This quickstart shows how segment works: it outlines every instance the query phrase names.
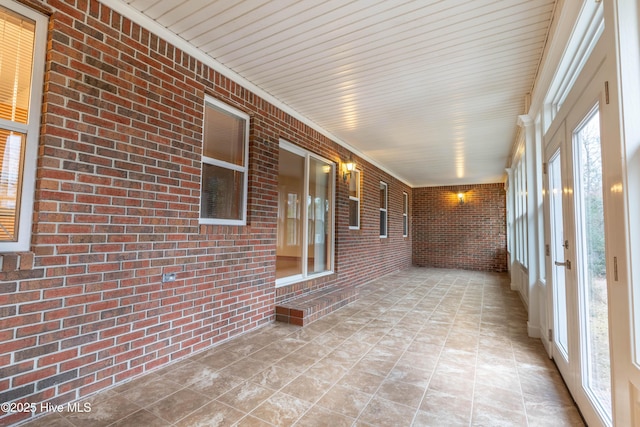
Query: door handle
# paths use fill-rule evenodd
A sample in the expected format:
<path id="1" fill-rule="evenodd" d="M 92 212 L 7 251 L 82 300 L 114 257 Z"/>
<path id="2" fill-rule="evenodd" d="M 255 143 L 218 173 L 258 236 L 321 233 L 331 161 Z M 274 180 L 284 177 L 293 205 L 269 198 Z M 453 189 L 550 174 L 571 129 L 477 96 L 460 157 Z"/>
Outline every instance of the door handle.
<path id="1" fill-rule="evenodd" d="M 570 270 L 571 268 L 571 264 L 570 260 L 566 260 L 566 262 L 561 262 L 555 261 L 554 263 L 556 266 L 565 267 Z"/>

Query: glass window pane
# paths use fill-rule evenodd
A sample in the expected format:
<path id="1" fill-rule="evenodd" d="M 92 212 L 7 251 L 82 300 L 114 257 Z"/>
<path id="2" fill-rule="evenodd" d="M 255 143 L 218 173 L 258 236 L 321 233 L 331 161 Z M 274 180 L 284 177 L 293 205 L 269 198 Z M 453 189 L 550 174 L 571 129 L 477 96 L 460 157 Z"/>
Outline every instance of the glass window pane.
<path id="1" fill-rule="evenodd" d="M 349 226 L 352 227 L 359 227 L 359 201 L 357 200 L 349 200 Z"/>
<path id="2" fill-rule="evenodd" d="M 380 181 L 380 237 L 387 237 L 387 188 L 388 188 L 386 184 Z"/>
<path id="3" fill-rule="evenodd" d="M 229 112 L 210 104 L 206 104 L 205 115 L 204 138 L 203 155 L 212 158 L 240 166 L 244 166 L 245 132 L 245 120 Z"/>
<path id="4" fill-rule="evenodd" d="M 350 197 L 359 198 L 359 172 L 354 170 L 350 172 L 349 187 L 349 195 Z"/>
<path id="5" fill-rule="evenodd" d="M 328 173 L 326 168 L 327 164 L 314 158 L 310 158 L 309 165 L 308 212 L 307 216 L 308 226 L 308 247 L 307 270 L 309 274 L 326 271 L 330 270 L 330 252 L 329 237 L 332 233 L 331 227 L 330 190 L 330 168 Z"/>
<path id="6" fill-rule="evenodd" d="M 403 237 L 409 236 L 408 235 L 408 194 L 403 192 Z"/>
<path id="7" fill-rule="evenodd" d="M 0 241 L 7 242 L 17 241 L 18 232 L 17 227 L 18 222 L 22 179 L 23 160 L 24 154 L 25 135 L 15 133 L 0 129 Z"/>
<path id="8" fill-rule="evenodd" d="M 349 227 L 354 228 L 359 228 L 360 200 L 360 172 L 356 170 L 350 172 L 349 191 Z"/>
<path id="9" fill-rule="evenodd" d="M 201 218 L 208 218 L 236 220 L 242 220 L 243 216 L 244 184 L 244 173 L 213 165 L 203 163 L 202 187 L 201 202 Z"/>
<path id="10" fill-rule="evenodd" d="M 0 6 L 0 118 L 26 124 L 28 115 L 35 29 L 35 22 L 12 12 Z"/>
<path id="11" fill-rule="evenodd" d="M 276 257 L 276 279 L 302 274 L 303 239 L 302 230 L 302 205 L 304 198 L 304 169 L 305 161 L 303 157 L 281 148 L 279 153 L 278 202 L 278 223 Z"/>

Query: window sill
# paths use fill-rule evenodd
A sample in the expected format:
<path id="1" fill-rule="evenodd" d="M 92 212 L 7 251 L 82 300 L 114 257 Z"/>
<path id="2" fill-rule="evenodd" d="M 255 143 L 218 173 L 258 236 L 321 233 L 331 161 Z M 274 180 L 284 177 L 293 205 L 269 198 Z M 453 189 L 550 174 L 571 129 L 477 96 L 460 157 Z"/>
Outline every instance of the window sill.
<path id="1" fill-rule="evenodd" d="M 334 274 L 334 271 L 328 271 L 319 273 L 307 276 L 308 277 L 303 277 L 299 275 L 288 277 L 276 280 L 276 288 L 280 288 L 307 281 L 313 280 Z"/>
<path id="2" fill-rule="evenodd" d="M 34 266 L 34 261 L 35 255 L 31 252 L 9 252 L 0 254 L 0 272 L 6 273 L 7 272 L 11 272 L 27 270 L 32 270 Z"/>

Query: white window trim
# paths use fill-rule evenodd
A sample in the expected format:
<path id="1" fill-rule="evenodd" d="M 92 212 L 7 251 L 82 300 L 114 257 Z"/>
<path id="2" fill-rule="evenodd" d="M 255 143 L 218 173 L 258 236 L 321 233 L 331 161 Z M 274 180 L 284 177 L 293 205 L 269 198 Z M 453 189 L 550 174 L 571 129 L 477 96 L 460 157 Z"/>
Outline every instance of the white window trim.
<path id="1" fill-rule="evenodd" d="M 517 155 L 512 166 L 512 185 L 509 186 L 513 189 L 513 219 L 514 236 L 511 241 L 513 260 L 519 263 L 524 269 L 528 269 L 529 262 L 528 261 L 528 232 L 527 223 L 528 219 L 527 200 L 528 196 L 527 192 L 526 171 L 526 151 L 523 143 L 519 143 L 517 151 Z"/>
<path id="2" fill-rule="evenodd" d="M 543 134 L 547 131 L 560 111 L 567 97 L 604 31 L 604 7 L 602 1 L 593 1 L 591 2 L 582 2 L 578 15 L 567 41 L 562 57 L 558 58 L 558 65 L 544 100 L 545 116 L 543 126 Z"/>
<path id="3" fill-rule="evenodd" d="M 380 206 L 380 212 L 385 212 L 385 232 L 384 234 L 380 234 L 380 238 L 387 238 L 388 236 L 388 225 L 389 221 L 388 214 L 388 184 L 380 180 L 380 184 L 381 190 L 384 185 L 384 198 L 385 196 L 384 204 L 384 208 Z"/>
<path id="4" fill-rule="evenodd" d="M 309 188 L 309 159 L 314 158 L 331 165 L 332 169 L 329 175 L 334 178 L 331 180 L 330 187 L 332 193 L 331 200 L 331 205 L 330 226 L 332 231 L 335 231 L 335 204 L 336 184 L 335 180 L 336 170 L 336 164 L 331 161 L 299 147 L 281 138 L 279 142 L 279 147 L 283 149 L 304 157 L 305 161 L 304 192 L 303 200 L 307 200 Z M 276 280 L 276 288 L 277 288 L 333 274 L 335 270 L 335 232 L 332 232 L 328 243 L 331 256 L 329 270 L 316 273 L 308 274 L 306 262 L 302 263 L 303 270 L 301 274 L 284 277 Z M 308 237 L 308 221 L 306 215 L 307 210 L 303 208 L 304 217 L 302 235 Z M 308 242 L 304 242 L 302 252 L 302 259 L 306 261 L 308 254 Z"/>
<path id="5" fill-rule="evenodd" d="M 247 221 L 248 180 L 249 169 L 248 166 L 250 120 L 250 116 L 244 112 L 220 101 L 208 95 L 205 95 L 205 101 L 203 104 L 203 152 L 204 150 L 204 133 L 206 106 L 208 104 L 226 111 L 244 120 L 245 124 L 244 157 L 242 166 L 230 163 L 202 155 L 201 158 L 202 163 L 216 166 L 244 173 L 243 188 L 242 213 L 242 218 L 238 220 L 232 219 L 208 218 L 203 218 L 200 211 L 199 223 L 211 225 L 246 225 Z M 202 198 L 202 181 L 200 188 Z M 201 167 L 201 179 L 203 172 Z"/>
<path id="6" fill-rule="evenodd" d="M 408 237 L 409 227 L 408 219 L 409 199 L 408 194 L 407 192 L 403 192 L 403 237 Z"/>
<path id="7" fill-rule="evenodd" d="M 22 184 L 20 208 L 20 215 L 18 225 L 18 237 L 16 242 L 0 242 L 0 253 L 29 251 L 30 247 L 35 187 L 36 175 L 37 153 L 41 120 L 41 108 L 46 50 L 48 18 L 37 11 L 12 1 L 0 0 L 0 5 L 5 8 L 35 21 L 35 27 L 31 89 L 28 114 L 28 123 L 24 125 L 4 120 L 1 127 L 26 134 L 24 157 L 24 165 L 22 173 Z"/>
<path id="8" fill-rule="evenodd" d="M 360 214 L 361 200 L 360 177 L 360 171 L 356 169 L 349 173 L 351 174 L 349 180 L 356 180 L 356 197 L 349 195 L 349 200 L 357 202 L 357 226 L 353 226 L 349 225 L 350 230 L 360 230 Z"/>

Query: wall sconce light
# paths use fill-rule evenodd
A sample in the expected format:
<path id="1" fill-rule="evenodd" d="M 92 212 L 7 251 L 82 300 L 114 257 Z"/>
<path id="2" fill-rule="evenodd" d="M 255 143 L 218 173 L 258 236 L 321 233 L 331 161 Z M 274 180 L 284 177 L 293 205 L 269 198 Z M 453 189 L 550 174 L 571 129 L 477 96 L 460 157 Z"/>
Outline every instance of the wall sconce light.
<path id="1" fill-rule="evenodd" d="M 465 196 L 463 192 L 459 192 L 457 195 L 458 200 L 459 204 L 460 205 L 464 205 L 465 201 Z"/>
<path id="2" fill-rule="evenodd" d="M 346 183 L 352 171 L 356 169 L 355 161 L 354 163 L 351 159 L 347 162 L 343 162 L 343 182 Z"/>

